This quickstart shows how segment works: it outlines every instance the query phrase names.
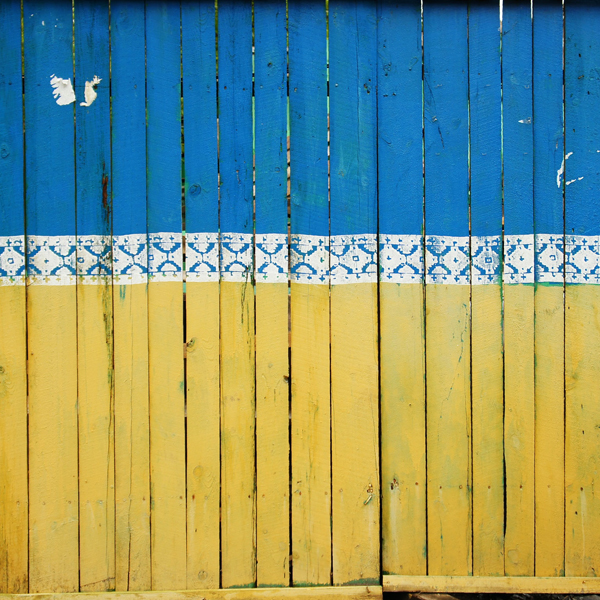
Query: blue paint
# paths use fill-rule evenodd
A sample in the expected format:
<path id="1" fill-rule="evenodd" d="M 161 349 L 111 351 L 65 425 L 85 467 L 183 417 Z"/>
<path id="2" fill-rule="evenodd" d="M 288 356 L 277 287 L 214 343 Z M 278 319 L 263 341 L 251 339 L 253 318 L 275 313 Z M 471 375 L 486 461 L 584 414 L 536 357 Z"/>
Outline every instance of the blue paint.
<path id="1" fill-rule="evenodd" d="M 13 2 L 0 3 L 0 22 L 2 26 L 2 34 L 0 38 L 0 107 L 0 180 L 0 236 L 24 236 L 24 187 L 23 124 L 21 54 L 21 3 Z"/>
<path id="2" fill-rule="evenodd" d="M 165 2 L 154 1 L 147 3 L 146 10 L 147 113 L 147 175 L 148 229 L 149 233 L 182 231 L 182 198 L 181 187 L 182 183 L 181 146 L 181 85 L 180 7 L 178 3 Z"/>
<path id="3" fill-rule="evenodd" d="M 181 5 L 182 15 L 182 49 L 183 73 L 185 164 L 185 230 L 190 233 L 218 231 L 218 174 L 216 68 L 216 50 L 215 7 L 214 2 L 203 0 L 199 2 L 184 0 Z"/>
<path id="4" fill-rule="evenodd" d="M 472 3 L 469 10 L 469 70 L 471 169 L 471 236 L 502 236 L 502 167 L 501 144 L 501 98 L 500 25 L 499 5 Z"/>
<path id="5" fill-rule="evenodd" d="M 379 182 L 379 229 L 381 233 L 418 235 L 423 233 L 423 149 L 421 9 L 419 0 L 401 0 L 381 2 L 378 30 L 378 160 Z"/>
<path id="6" fill-rule="evenodd" d="M 78 0 L 75 9 L 75 75 L 76 111 L 77 235 L 101 234 L 109 236 L 111 232 L 111 200 L 110 179 L 111 167 L 110 144 L 110 116 L 109 11 L 108 1 Z M 85 81 L 92 81 L 95 74 L 102 80 L 97 87 L 97 99 L 88 107 L 80 105 L 85 99 Z"/>
<path id="7" fill-rule="evenodd" d="M 565 2 L 565 25 L 566 29 L 565 52 L 565 111 L 566 153 L 574 152 L 565 165 L 565 179 L 568 181 L 582 177 L 584 178 L 565 187 L 566 211 L 566 233 L 580 235 L 600 235 L 600 204 L 598 200 L 598 191 L 600 187 L 600 138 L 600 38 L 598 34 L 598 23 L 600 19 L 600 7 L 594 2 L 578 0 Z"/>
<path id="8" fill-rule="evenodd" d="M 146 128 L 145 69 L 145 21 L 144 6 L 134 0 L 111 0 L 111 31 L 112 147 L 113 235 L 146 234 Z"/>
<path id="9" fill-rule="evenodd" d="M 328 162 L 327 149 L 327 60 L 325 3 L 313 0 L 289 0 L 289 51 L 290 127 L 291 179 L 291 234 L 329 236 Z"/>
<path id="10" fill-rule="evenodd" d="M 432 3 L 424 2 L 424 85 L 425 119 L 425 235 L 469 236 L 468 193 L 468 61 L 467 38 L 467 4 L 455 3 Z"/>
<path id="11" fill-rule="evenodd" d="M 329 3 L 330 110 L 331 174 L 331 235 L 377 233 L 377 29 L 375 4 L 336 0 Z"/>
<path id="12" fill-rule="evenodd" d="M 272 0 L 254 3 L 255 50 L 255 122 L 256 182 L 256 233 L 287 233 L 287 54 L 286 5 L 285 1 Z"/>
<path id="13" fill-rule="evenodd" d="M 24 1 L 25 118 L 26 172 L 26 210 L 28 235 L 75 235 L 75 162 L 74 139 L 74 104 L 60 106 L 56 103 L 50 83 L 52 75 L 73 81 L 72 26 L 72 8 L 70 0 L 56 0 L 52 3 L 41 0 Z"/>
<path id="14" fill-rule="evenodd" d="M 218 6 L 218 36 L 219 58 L 218 68 L 219 82 L 219 117 L 220 147 L 219 151 L 221 185 L 220 232 L 252 233 L 254 228 L 253 217 L 253 189 L 252 76 L 252 6 L 250 2 L 242 3 L 231 0 L 223 0 Z"/>
<path id="15" fill-rule="evenodd" d="M 532 88 L 532 25 L 529 1 L 514 0 L 505 2 L 503 12 L 502 59 L 503 83 L 504 210 L 505 222 L 505 234 L 511 235 L 533 234 L 533 111 Z"/>

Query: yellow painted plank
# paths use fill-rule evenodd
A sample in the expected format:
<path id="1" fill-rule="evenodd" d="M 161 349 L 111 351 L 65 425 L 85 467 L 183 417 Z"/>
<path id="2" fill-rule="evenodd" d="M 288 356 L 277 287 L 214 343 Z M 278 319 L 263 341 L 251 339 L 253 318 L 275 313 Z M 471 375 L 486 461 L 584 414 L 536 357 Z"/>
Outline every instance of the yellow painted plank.
<path id="1" fill-rule="evenodd" d="M 564 317 L 563 286 L 537 284 L 535 291 L 535 501 L 535 575 L 540 576 L 561 576 L 565 574 L 564 567 L 564 410 Z"/>
<path id="2" fill-rule="evenodd" d="M 377 284 L 371 283 L 333 285 L 331 292 L 331 390 L 332 422 L 332 470 L 333 584 L 377 583 L 380 578 L 380 498 L 379 475 L 379 406 L 378 373 L 378 321 Z"/>
<path id="3" fill-rule="evenodd" d="M 255 349 L 254 322 L 254 290 L 251 282 L 234 282 L 222 281 L 220 285 L 221 365 L 221 549 L 222 587 L 253 586 L 256 580 L 255 500 Z"/>
<path id="4" fill-rule="evenodd" d="M 504 469 L 503 384 L 502 309 L 501 285 L 484 285 L 473 285 L 471 289 L 472 299 L 472 414 L 473 456 L 473 575 L 504 575 Z"/>
<path id="5" fill-rule="evenodd" d="M 600 497 L 598 491 L 598 474 L 600 466 L 600 391 L 598 384 L 600 380 L 600 286 L 582 284 L 566 286 L 566 346 L 565 350 L 566 388 L 565 482 L 566 509 L 565 530 L 565 571 L 568 576 L 597 576 L 600 571 Z"/>
<path id="6" fill-rule="evenodd" d="M 187 589 L 218 588 L 220 579 L 220 517 L 220 407 L 219 384 L 219 282 L 188 282 L 186 286 L 187 386 Z"/>
<path id="7" fill-rule="evenodd" d="M 113 368 L 112 288 L 106 281 L 104 285 L 91 285 L 77 284 L 77 329 L 78 341 L 77 350 L 78 372 L 79 443 L 80 591 L 99 591 L 115 589 L 115 503 L 114 478 Z"/>
<path id="8" fill-rule="evenodd" d="M 115 487 L 116 523 L 115 537 L 116 553 L 115 568 L 116 576 L 115 583 L 117 591 L 138 591 L 151 589 L 150 526 L 150 463 L 148 362 L 148 325 L 147 284 L 141 283 L 130 285 L 114 285 L 114 298 L 115 456 Z"/>
<path id="9" fill-rule="evenodd" d="M 291 282 L 291 360 L 292 390 L 291 422 L 292 470 L 292 575 L 294 585 L 326 585 L 331 583 L 331 485 L 330 440 L 330 321 L 329 286 L 297 283 Z"/>
<path id="10" fill-rule="evenodd" d="M 424 297 L 422 284 L 397 284 L 380 282 L 380 350 L 382 501 L 382 567 L 384 573 L 415 575 L 425 575 L 427 571 L 426 508 L 426 446 L 424 328 Z"/>
<path id="11" fill-rule="evenodd" d="M 504 424 L 506 473 L 505 575 L 534 575 L 534 405 L 534 285 L 514 284 L 504 286 L 505 391 L 505 420 Z"/>
<path id="12" fill-rule="evenodd" d="M 257 504 L 257 584 L 262 587 L 289 586 L 290 525 L 289 502 L 289 375 L 288 352 L 288 283 L 256 283 L 256 420 Z"/>
<path id="13" fill-rule="evenodd" d="M 583 578 L 578 577 L 444 577 L 430 576 L 426 577 L 383 576 L 383 589 L 387 592 L 417 592 L 440 593 L 520 593 L 587 594 L 600 592 L 600 577 Z"/>
<path id="14" fill-rule="evenodd" d="M 28 591 L 28 487 L 27 452 L 27 392 L 26 319 L 26 285 L 0 286 L 0 313 L 2 320 L 0 333 L 0 593 L 24 593 Z"/>
<path id="15" fill-rule="evenodd" d="M 149 378 L 150 408 L 150 449 L 152 590 L 183 589 L 186 584 L 186 484 L 185 461 L 184 386 L 183 343 L 183 291 L 181 282 L 152 282 L 148 283 Z"/>
<path id="16" fill-rule="evenodd" d="M 470 326 L 469 321 L 470 287 L 461 285 L 433 284 L 426 286 L 426 336 L 428 515 L 428 568 L 431 575 L 469 575 L 472 569 L 471 550 L 472 529 L 471 514 L 471 422 L 470 381 Z"/>
<path id="17" fill-rule="evenodd" d="M 79 580 L 77 431 L 77 374 L 76 287 L 72 285 L 33 285 L 28 286 L 29 447 L 29 588 L 31 592 L 74 592 L 78 590 Z"/>
<path id="18" fill-rule="evenodd" d="M 277 600 L 281 598 L 287 598 L 301 600 L 305 598 L 312 600 L 330 600 L 341 599 L 364 600 L 382 598 L 382 588 L 379 584 L 375 586 L 314 587 L 243 589 L 176 591 L 137 593 L 133 592 L 107 594 L 103 593 L 55 594 L 43 594 L 5 595 L 6 600 L 67 600 L 71 599 L 80 600 L 221 600 Z"/>

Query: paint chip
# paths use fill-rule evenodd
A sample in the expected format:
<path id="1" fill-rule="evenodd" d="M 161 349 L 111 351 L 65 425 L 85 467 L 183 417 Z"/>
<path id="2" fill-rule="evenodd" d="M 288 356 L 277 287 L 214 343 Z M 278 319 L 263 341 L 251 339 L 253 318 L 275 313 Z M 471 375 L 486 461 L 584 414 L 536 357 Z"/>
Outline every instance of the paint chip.
<path id="1" fill-rule="evenodd" d="M 76 99 L 72 84 L 70 79 L 65 79 L 57 77 L 53 74 L 51 77 L 50 83 L 53 88 L 53 95 L 58 105 L 67 105 L 73 103 Z"/>
<path id="2" fill-rule="evenodd" d="M 96 87 L 103 80 L 96 75 L 95 74 L 92 81 L 86 81 L 85 86 L 85 102 L 81 102 L 80 105 L 90 107 L 97 97 Z"/>
<path id="3" fill-rule="evenodd" d="M 561 186 L 561 179 L 565 169 L 565 162 L 573 153 L 574 152 L 569 152 L 569 153 L 565 155 L 562 161 L 561 166 L 557 171 L 557 187 L 560 188 Z"/>

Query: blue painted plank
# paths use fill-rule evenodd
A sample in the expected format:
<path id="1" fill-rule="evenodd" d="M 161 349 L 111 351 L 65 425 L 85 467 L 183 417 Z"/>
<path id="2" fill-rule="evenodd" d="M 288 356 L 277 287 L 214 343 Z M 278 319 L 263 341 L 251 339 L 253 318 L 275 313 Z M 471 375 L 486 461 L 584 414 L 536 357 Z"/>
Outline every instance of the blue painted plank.
<path id="1" fill-rule="evenodd" d="M 289 32 L 290 152 L 293 169 L 291 176 L 291 233 L 318 236 L 329 236 L 328 162 L 327 133 L 327 60 L 326 14 L 324 3 L 317 1 L 289 0 Z"/>
<path id="2" fill-rule="evenodd" d="M 378 31 L 378 142 L 379 198 L 379 228 L 381 234 L 398 234 L 423 235 L 423 139 L 421 12 L 420 0 L 381 1 Z"/>
<path id="3" fill-rule="evenodd" d="M 285 1 L 272 0 L 255 3 L 254 8 L 255 48 L 255 114 L 256 194 L 256 233 L 276 233 L 287 234 L 287 49 L 286 6 Z"/>
<path id="4" fill-rule="evenodd" d="M 219 83 L 219 125 L 220 145 L 219 152 L 221 184 L 220 231 L 227 233 L 242 233 L 251 234 L 253 230 L 253 189 L 252 106 L 252 6 L 250 2 L 239 3 L 234 0 L 225 0 L 219 4 L 218 17 L 218 37 L 219 59 L 218 67 Z"/>
<path id="5" fill-rule="evenodd" d="M 75 191 L 74 110 L 73 103 L 59 105 L 57 101 L 65 101 L 73 81 L 72 29 L 72 9 L 70 0 L 57 0 L 53 2 L 37 1 L 24 2 L 25 68 L 25 131 L 27 184 L 26 191 L 27 235 L 75 235 Z M 53 76 L 65 80 L 66 92 L 55 98 L 51 81 Z"/>
<path id="6" fill-rule="evenodd" d="M 13 0 L 0 4 L 0 23 L 2 23 L 2 35 L 0 39 L 0 104 L 2 108 L 0 115 L 0 179 L 3 183 L 0 187 L 0 236 L 23 236 L 25 224 L 24 217 L 24 197 L 23 112 L 21 49 L 21 10 L 20 3 Z"/>
<path id="7" fill-rule="evenodd" d="M 144 6 L 137 2 L 125 0 L 112 0 L 111 5 L 111 76 L 112 98 L 112 153 L 113 233 L 116 237 L 129 234 L 146 234 L 146 129 L 145 50 L 145 21 Z"/>
<path id="8" fill-rule="evenodd" d="M 331 167 L 331 236 L 377 233 L 377 92 L 377 45 L 376 12 L 374 3 L 358 3 L 341 1 L 330 4 L 329 22 Z"/>
<path id="9" fill-rule="evenodd" d="M 209 1 L 194 2 L 183 0 L 182 5 L 182 49 L 183 73 L 185 164 L 185 228 L 188 233 L 206 232 L 213 233 L 218 232 L 218 208 L 217 125 L 215 4 Z"/>

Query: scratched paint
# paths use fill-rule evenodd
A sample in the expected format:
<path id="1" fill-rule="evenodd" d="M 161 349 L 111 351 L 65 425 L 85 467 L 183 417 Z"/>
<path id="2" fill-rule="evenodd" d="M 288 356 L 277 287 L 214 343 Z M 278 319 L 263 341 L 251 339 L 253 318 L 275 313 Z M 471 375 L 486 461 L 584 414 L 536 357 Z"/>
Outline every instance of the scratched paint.
<path id="1" fill-rule="evenodd" d="M 53 74 L 51 77 L 50 83 L 53 89 L 53 95 L 58 105 L 68 105 L 75 102 L 76 98 L 70 78 L 66 79 L 60 78 Z"/>
<path id="2" fill-rule="evenodd" d="M 569 158 L 573 153 L 574 152 L 570 152 L 564 156 L 561 166 L 559 169 L 558 168 L 556 182 L 557 180 L 557 187 L 561 188 L 561 181 L 563 174 L 564 176 L 565 165 L 565 161 L 569 159 Z"/>

